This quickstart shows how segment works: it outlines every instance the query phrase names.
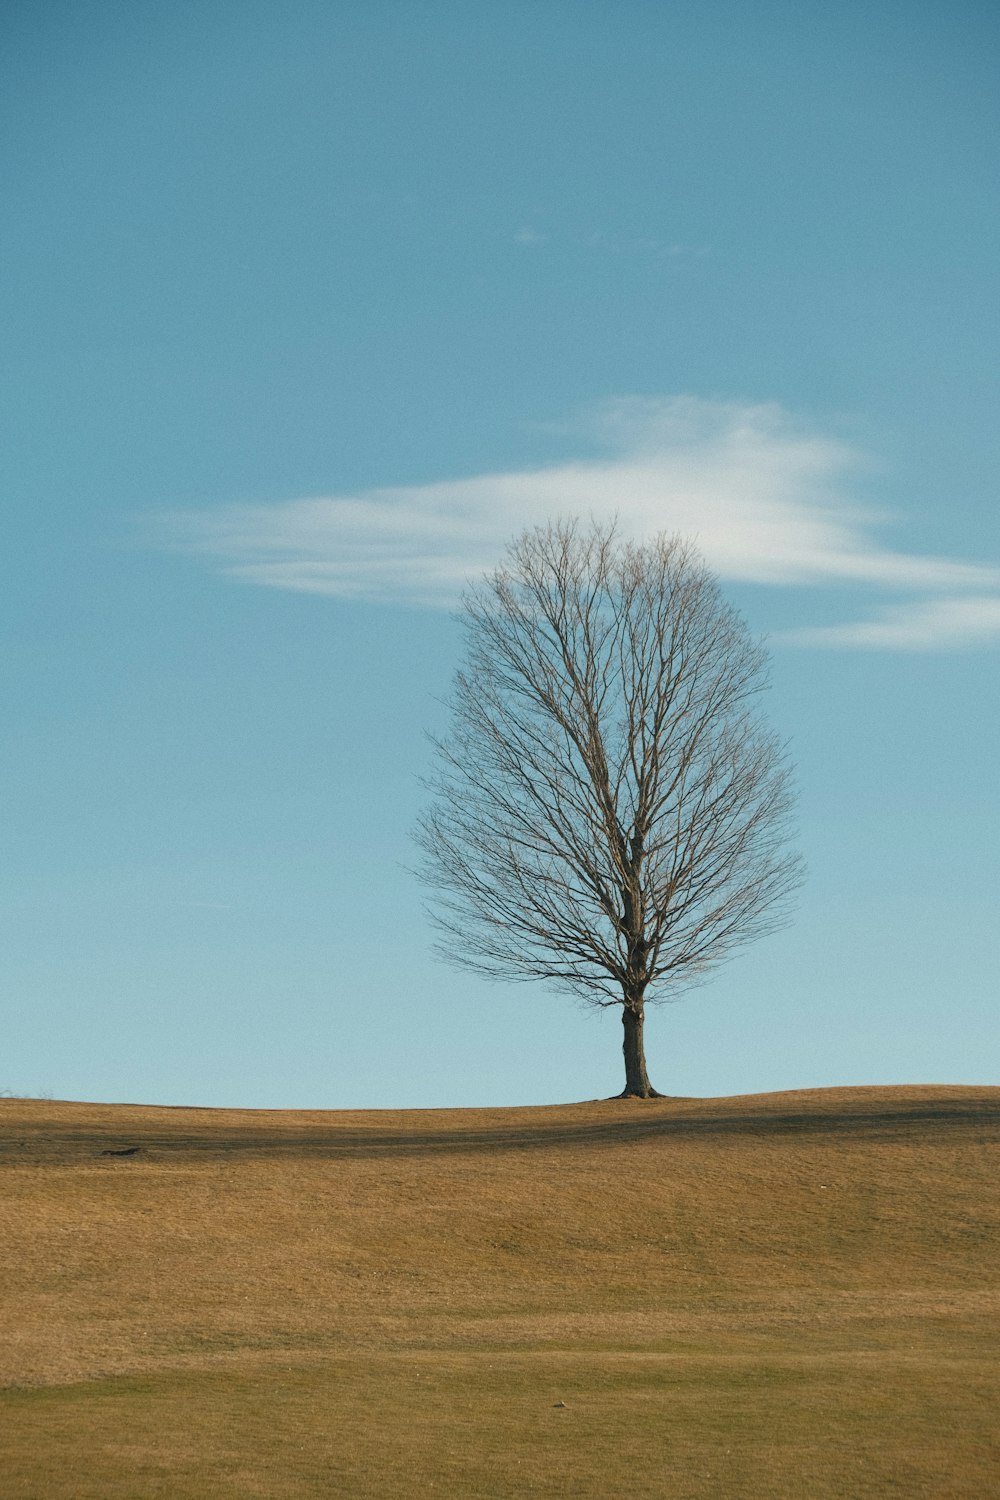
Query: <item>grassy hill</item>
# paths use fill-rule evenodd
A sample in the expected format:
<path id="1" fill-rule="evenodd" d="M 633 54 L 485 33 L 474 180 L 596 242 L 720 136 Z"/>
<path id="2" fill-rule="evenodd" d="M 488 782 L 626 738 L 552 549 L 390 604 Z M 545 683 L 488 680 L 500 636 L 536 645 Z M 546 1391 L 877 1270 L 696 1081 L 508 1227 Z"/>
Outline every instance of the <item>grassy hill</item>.
<path id="1" fill-rule="evenodd" d="M 1000 1088 L 832 1089 L 717 1100 L 608 1101 L 545 1109 L 347 1112 L 228 1111 L 0 1100 L 0 1491 L 4 1500 L 325 1496 L 810 1497 L 986 1497 L 1000 1491 L 1000 1167 Z"/>

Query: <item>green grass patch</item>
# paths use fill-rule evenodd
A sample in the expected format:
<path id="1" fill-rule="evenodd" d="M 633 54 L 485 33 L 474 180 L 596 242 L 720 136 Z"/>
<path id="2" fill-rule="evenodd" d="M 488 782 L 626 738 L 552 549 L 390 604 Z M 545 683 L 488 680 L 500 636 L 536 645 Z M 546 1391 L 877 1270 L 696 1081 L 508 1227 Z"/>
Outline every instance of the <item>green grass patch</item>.
<path id="1" fill-rule="evenodd" d="M 809 1355 L 801 1347 L 785 1357 L 569 1353 L 408 1355 L 265 1367 L 254 1374 L 198 1371 L 14 1392 L 2 1397 L 4 1500 L 202 1500 L 206 1497 L 431 1495 L 453 1497 L 574 1496 L 603 1500 L 615 1494 L 697 1500 L 720 1496 L 907 1497 L 978 1500 L 993 1493 L 1000 1455 L 996 1423 L 997 1378 L 989 1362 Z"/>

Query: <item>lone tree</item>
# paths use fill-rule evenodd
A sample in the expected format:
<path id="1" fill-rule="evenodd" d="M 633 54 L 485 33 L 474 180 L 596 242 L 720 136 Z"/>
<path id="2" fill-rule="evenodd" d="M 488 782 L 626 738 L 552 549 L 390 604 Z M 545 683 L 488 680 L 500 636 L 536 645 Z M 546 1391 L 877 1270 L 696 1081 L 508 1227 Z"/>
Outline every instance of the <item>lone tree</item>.
<path id="1" fill-rule="evenodd" d="M 626 1096 L 657 1097 L 647 1074 L 643 1043 L 644 1005 L 673 996 L 741 943 L 781 925 L 800 874 L 799 859 L 784 850 L 791 801 L 790 775 L 782 748 L 761 720 L 757 698 L 766 684 L 767 652 L 723 598 L 715 580 L 688 542 L 665 534 L 643 545 L 619 539 L 614 528 L 565 522 L 527 530 L 511 545 L 506 562 L 467 593 L 463 606 L 468 658 L 454 680 L 451 733 L 437 744 L 437 769 L 428 782 L 434 796 L 414 835 L 423 855 L 420 877 L 435 890 L 442 956 L 461 967 L 494 978 L 548 981 L 599 1007 L 622 1006 Z"/>

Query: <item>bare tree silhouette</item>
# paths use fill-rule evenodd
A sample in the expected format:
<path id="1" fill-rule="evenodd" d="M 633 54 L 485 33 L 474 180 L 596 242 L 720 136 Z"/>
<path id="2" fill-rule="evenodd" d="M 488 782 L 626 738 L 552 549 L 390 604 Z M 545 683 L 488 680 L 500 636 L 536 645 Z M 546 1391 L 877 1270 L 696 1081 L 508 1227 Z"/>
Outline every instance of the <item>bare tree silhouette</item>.
<path id="1" fill-rule="evenodd" d="M 597 1006 L 622 1006 L 626 1096 L 653 1097 L 643 1048 L 644 1005 L 687 988 L 738 945 L 782 925 L 802 867 L 786 846 L 792 794 L 785 752 L 761 719 L 758 696 L 766 685 L 767 656 L 689 543 L 664 534 L 645 544 L 622 541 L 612 527 L 564 522 L 525 531 L 511 546 L 505 563 L 466 594 L 463 607 L 468 656 L 453 685 L 451 731 L 438 742 L 431 803 L 416 828 L 422 878 L 432 889 L 442 955 L 451 963 L 493 978 L 548 981 Z"/>

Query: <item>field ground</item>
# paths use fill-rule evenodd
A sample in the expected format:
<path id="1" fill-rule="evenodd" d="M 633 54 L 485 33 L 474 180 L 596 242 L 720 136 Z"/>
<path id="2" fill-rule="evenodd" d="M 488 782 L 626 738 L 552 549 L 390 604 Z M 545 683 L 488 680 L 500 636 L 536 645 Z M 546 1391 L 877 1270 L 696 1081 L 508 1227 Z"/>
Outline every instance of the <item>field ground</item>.
<path id="1" fill-rule="evenodd" d="M 887 1496 L 983 1500 L 1000 1492 L 1000 1088 L 916 1087 L 830 1090 L 717 1100 L 605 1101 L 565 1107 L 474 1111 L 282 1112 L 173 1109 L 0 1099 L 0 1494 L 4 1500 L 200 1500 L 258 1496 L 439 1497 L 787 1497 L 792 1500 Z"/>

